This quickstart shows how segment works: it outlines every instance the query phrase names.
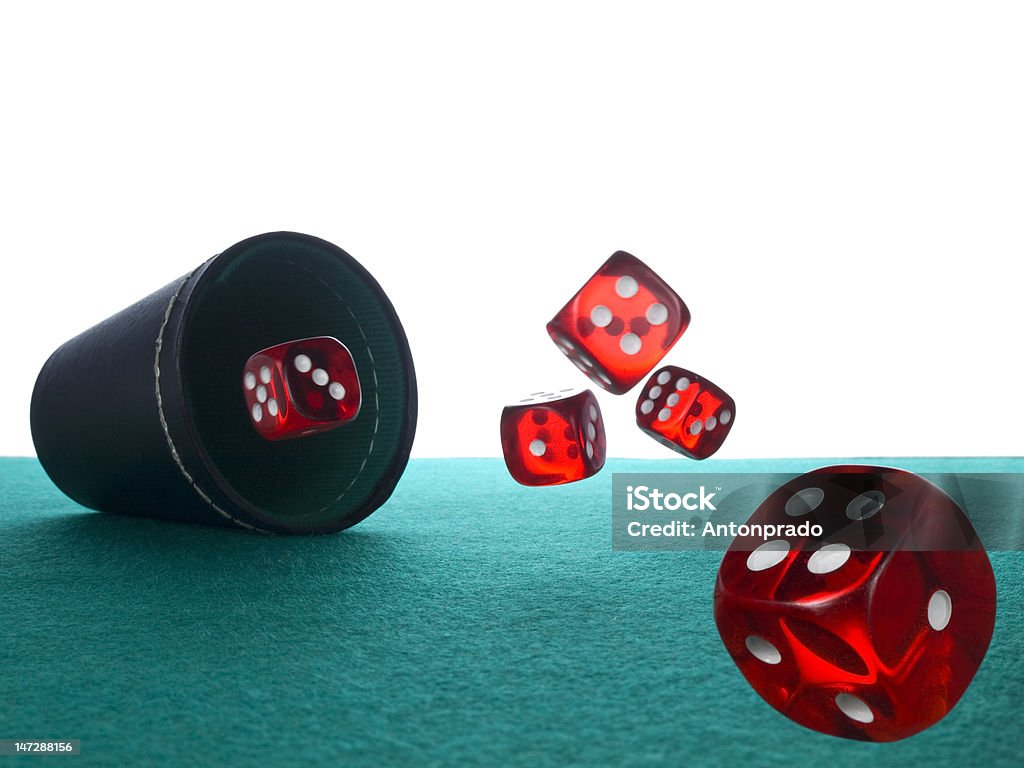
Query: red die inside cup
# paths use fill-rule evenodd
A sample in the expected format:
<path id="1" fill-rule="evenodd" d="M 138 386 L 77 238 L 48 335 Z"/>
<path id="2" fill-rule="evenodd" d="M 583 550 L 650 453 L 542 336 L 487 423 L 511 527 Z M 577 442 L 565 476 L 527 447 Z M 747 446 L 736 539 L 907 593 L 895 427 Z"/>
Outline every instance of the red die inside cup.
<path id="1" fill-rule="evenodd" d="M 335 337 L 321 336 L 290 341 L 261 350 L 250 357 L 245 365 L 242 380 L 243 392 L 249 419 L 258 433 L 269 441 L 300 437 L 334 429 L 355 419 L 359 412 L 361 403 L 361 387 L 354 360 L 348 348 Z"/>

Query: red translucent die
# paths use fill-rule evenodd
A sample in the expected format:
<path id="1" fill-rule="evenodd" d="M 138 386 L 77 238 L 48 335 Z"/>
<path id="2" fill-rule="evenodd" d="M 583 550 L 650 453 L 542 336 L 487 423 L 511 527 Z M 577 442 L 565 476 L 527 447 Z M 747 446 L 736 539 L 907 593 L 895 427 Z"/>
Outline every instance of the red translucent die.
<path id="1" fill-rule="evenodd" d="M 652 370 L 684 332 L 690 320 L 689 310 L 675 291 L 645 264 L 630 254 L 620 251 L 612 255 L 547 325 L 549 335 L 566 356 L 585 374 L 601 387 L 615 394 L 625 393 Z"/>
<path id="2" fill-rule="evenodd" d="M 249 419 L 258 433 L 268 440 L 283 440 L 331 430 L 353 420 L 358 414 L 361 403 L 361 389 L 358 374 L 351 353 L 345 345 L 333 337 L 324 336 L 295 340 L 264 349 L 251 356 L 244 366 L 242 386 Z"/>
<path id="3" fill-rule="evenodd" d="M 596 398 L 591 391 L 563 390 L 557 393 L 539 392 L 503 409 L 500 425 L 502 447 L 506 464 L 512 477 L 521 484 L 532 486 L 552 485 L 577 481 L 591 476 L 603 467 L 606 455 L 606 442 L 603 420 Z"/>
<path id="4" fill-rule="evenodd" d="M 821 525 L 822 536 L 778 535 L 766 542 L 763 535 L 736 538 L 722 559 L 714 595 L 714 618 L 725 646 L 746 679 L 767 702 L 795 722 L 818 731 L 847 738 L 881 742 L 902 739 L 931 726 L 947 714 L 960 699 L 981 664 L 992 635 L 996 605 L 995 581 L 989 560 L 967 516 L 944 492 L 924 479 L 902 470 L 840 465 L 817 470 L 794 479 L 772 493 L 757 509 L 747 524 Z"/>
<path id="5" fill-rule="evenodd" d="M 677 452 L 694 459 L 704 459 L 715 453 L 721 446 L 732 427 L 735 419 L 736 408 L 734 400 L 720 387 L 690 371 L 674 366 L 666 366 L 653 374 L 643 387 L 636 404 L 636 418 L 638 426 L 651 437 Z"/>

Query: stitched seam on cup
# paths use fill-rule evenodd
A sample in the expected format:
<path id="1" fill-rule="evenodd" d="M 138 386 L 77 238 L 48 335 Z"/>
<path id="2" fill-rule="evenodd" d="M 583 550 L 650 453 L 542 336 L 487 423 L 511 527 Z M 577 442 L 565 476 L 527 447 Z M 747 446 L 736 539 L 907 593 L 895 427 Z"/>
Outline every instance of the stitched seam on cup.
<path id="1" fill-rule="evenodd" d="M 375 361 L 368 340 L 362 327 L 351 310 L 346 304 L 345 309 L 353 319 L 363 340 L 364 347 L 370 360 L 370 369 L 374 385 L 374 407 L 375 419 L 372 433 L 367 451 L 359 469 L 345 489 L 333 500 L 317 511 L 323 512 L 339 502 L 352 488 L 365 469 L 369 459 L 373 452 L 377 435 L 379 430 L 380 420 L 379 391 L 378 380 Z"/>
<path id="2" fill-rule="evenodd" d="M 379 391 L 375 360 L 366 335 L 361 324 L 349 306 L 333 287 L 324 281 L 321 277 L 304 266 L 289 260 L 281 259 L 293 266 L 306 272 L 319 282 L 335 296 L 352 319 L 359 332 L 370 361 L 370 370 L 374 384 L 374 407 L 375 419 L 373 429 L 368 448 L 360 467 L 344 490 L 333 500 L 319 509 L 317 513 L 326 511 L 341 500 L 352 488 L 365 469 L 369 459 L 373 452 L 377 435 L 379 431 L 380 419 Z"/>
<path id="3" fill-rule="evenodd" d="M 244 528 L 265 533 L 266 531 L 238 519 L 219 507 L 200 487 L 185 467 L 177 451 L 170 433 L 164 413 L 160 382 L 161 373 L 160 368 L 160 357 L 162 350 L 164 334 L 168 324 L 172 310 L 182 290 L 196 270 L 194 270 L 185 276 L 168 303 L 156 341 L 154 366 L 156 399 L 160 423 L 173 459 L 182 474 L 198 495 L 204 501 L 221 515 L 236 524 Z"/>

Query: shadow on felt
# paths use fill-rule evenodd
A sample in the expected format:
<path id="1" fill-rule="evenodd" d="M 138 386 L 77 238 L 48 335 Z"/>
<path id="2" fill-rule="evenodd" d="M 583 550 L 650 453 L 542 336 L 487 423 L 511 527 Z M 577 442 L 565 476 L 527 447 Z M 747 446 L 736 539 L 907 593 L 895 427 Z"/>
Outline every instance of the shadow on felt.
<path id="1" fill-rule="evenodd" d="M 23 521 L 7 530 L 5 546 L 4 588 L 8 596 L 27 599 L 35 612 L 77 620 L 87 616 L 101 619 L 113 632 L 121 621 L 152 621 L 154 630 L 163 633 L 201 621 L 230 625 L 237 642 L 244 643 L 246 626 L 258 620 L 260 637 L 274 634 L 276 624 L 291 629 L 329 615 L 332 620 L 344 618 L 350 606 L 384 605 L 403 596 L 407 570 L 393 564 L 404 557 L 403 537 L 355 528 L 328 536 L 275 536 L 180 523 L 88 512 Z"/>

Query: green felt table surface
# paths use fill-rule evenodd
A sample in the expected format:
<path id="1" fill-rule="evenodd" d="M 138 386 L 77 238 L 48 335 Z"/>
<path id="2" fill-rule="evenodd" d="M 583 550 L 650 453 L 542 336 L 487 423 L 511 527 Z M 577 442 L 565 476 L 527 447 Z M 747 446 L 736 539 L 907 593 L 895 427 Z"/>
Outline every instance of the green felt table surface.
<path id="1" fill-rule="evenodd" d="M 698 765 L 761 766 L 1020 766 L 1024 761 L 1024 610 L 1024 556 L 1019 552 L 991 552 L 1000 595 L 992 646 L 976 679 L 954 711 L 935 727 L 900 743 L 872 744 L 841 740 L 803 729 L 776 713 L 748 686 L 721 645 L 712 618 L 712 589 L 721 551 L 618 553 L 610 545 L 610 490 L 613 471 L 801 471 L 832 462 L 826 459 L 755 462 L 614 461 L 588 482 L 534 490 L 511 482 L 500 460 L 413 460 L 389 503 L 356 528 L 327 537 L 281 537 L 90 513 L 59 494 L 34 459 L 0 459 L 0 737 L 81 739 L 81 757 L 47 757 L 48 764 L 93 765 L 548 765 L 625 766 Z M 1024 459 L 886 459 L 880 462 L 916 471 L 1024 472 Z M 0 766 L 29 763 L 33 758 L 0 756 Z"/>

